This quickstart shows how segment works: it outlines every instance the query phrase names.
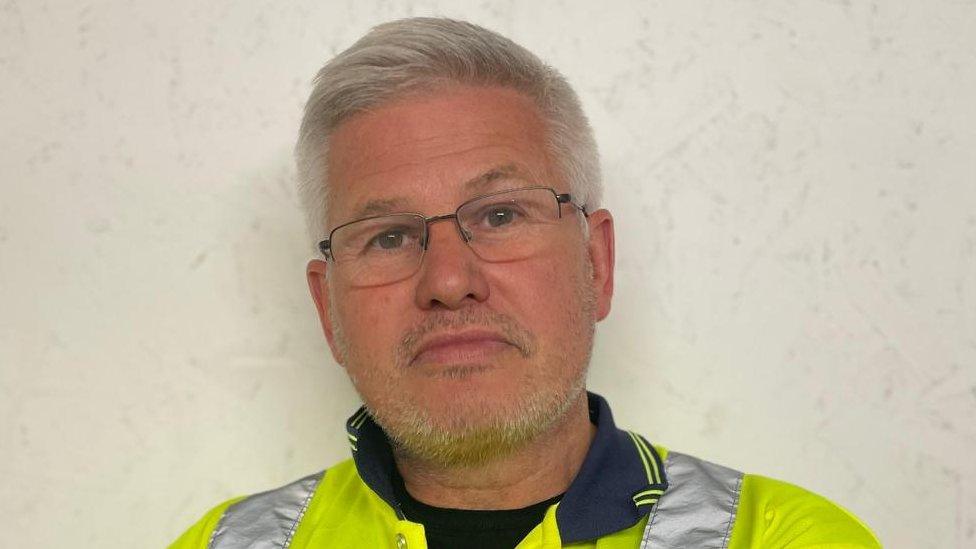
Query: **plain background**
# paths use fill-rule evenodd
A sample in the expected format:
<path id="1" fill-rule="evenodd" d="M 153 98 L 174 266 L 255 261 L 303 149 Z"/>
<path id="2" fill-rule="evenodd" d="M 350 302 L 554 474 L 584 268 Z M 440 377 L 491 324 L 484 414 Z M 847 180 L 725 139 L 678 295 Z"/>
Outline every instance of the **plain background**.
<path id="1" fill-rule="evenodd" d="M 342 423 L 358 401 L 321 338 L 302 273 L 309 251 L 294 189 L 291 149 L 312 77 L 322 63 L 379 21 L 411 15 L 442 14 L 470 19 L 512 37 L 563 71 L 578 90 L 595 127 L 604 162 L 607 205 L 617 219 L 618 265 L 615 309 L 599 329 L 589 385 L 612 402 L 618 421 L 669 447 L 809 487 L 843 504 L 869 523 L 889 547 L 976 547 L 976 18 L 974 1 L 614 2 L 109 2 L 0 1 L 0 529 L 7 547 L 163 547 L 211 506 L 228 497 L 271 488 L 348 457 Z"/>

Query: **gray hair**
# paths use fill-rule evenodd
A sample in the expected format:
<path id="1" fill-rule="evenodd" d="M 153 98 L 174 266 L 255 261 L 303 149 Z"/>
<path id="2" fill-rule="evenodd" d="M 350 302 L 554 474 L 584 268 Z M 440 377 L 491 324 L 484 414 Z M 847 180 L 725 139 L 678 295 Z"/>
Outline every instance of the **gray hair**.
<path id="1" fill-rule="evenodd" d="M 445 83 L 504 86 L 525 93 L 538 107 L 548 133 L 547 147 L 561 175 L 567 179 L 574 198 L 591 210 L 598 208 L 601 197 L 600 165 L 595 139 L 577 96 L 563 76 L 529 51 L 503 36 L 471 23 L 443 18 L 411 18 L 380 24 L 326 64 L 317 74 L 306 106 L 295 151 L 300 199 L 305 210 L 307 227 L 313 242 L 320 240 L 327 226 L 326 214 L 328 197 L 327 164 L 330 136 L 339 125 L 352 116 L 387 101 Z"/>

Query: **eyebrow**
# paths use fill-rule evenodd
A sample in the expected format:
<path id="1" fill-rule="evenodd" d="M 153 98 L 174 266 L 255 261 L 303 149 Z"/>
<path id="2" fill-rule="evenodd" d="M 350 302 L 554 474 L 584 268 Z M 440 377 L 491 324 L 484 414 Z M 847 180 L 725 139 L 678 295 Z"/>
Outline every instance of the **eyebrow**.
<path id="1" fill-rule="evenodd" d="M 492 184 L 502 180 L 519 178 L 520 171 L 515 164 L 509 164 L 494 167 L 466 181 L 462 185 L 465 189 L 487 191 Z M 372 199 L 368 201 L 354 212 L 353 219 L 382 215 L 404 211 L 406 202 L 405 197 L 386 198 Z"/>
<path id="2" fill-rule="evenodd" d="M 463 186 L 468 189 L 484 190 L 494 183 L 500 180 L 518 178 L 520 170 L 515 164 L 508 164 L 506 165 L 494 167 L 485 172 L 466 181 Z"/>
<path id="3" fill-rule="evenodd" d="M 363 217 L 367 217 L 386 214 L 402 209 L 405 201 L 403 198 L 384 198 L 382 199 L 372 199 L 368 201 L 360 208 L 356 210 L 353 219 L 358 219 Z"/>

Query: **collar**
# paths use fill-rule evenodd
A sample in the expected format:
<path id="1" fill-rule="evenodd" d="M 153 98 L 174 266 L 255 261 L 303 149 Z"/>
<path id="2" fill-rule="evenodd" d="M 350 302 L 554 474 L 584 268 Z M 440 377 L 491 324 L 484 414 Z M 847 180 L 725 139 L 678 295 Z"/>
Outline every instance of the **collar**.
<path id="1" fill-rule="evenodd" d="M 652 445 L 639 435 L 616 427 L 608 404 L 600 395 L 587 392 L 591 421 L 598 429 L 579 471 L 556 509 L 556 517 L 562 543 L 568 543 L 597 538 L 632 526 L 649 513 L 668 486 L 662 460 Z M 357 469 L 365 484 L 394 509 L 402 520 L 403 515 L 392 485 L 394 462 L 391 447 L 385 434 L 362 406 L 347 422 L 347 431 Z"/>

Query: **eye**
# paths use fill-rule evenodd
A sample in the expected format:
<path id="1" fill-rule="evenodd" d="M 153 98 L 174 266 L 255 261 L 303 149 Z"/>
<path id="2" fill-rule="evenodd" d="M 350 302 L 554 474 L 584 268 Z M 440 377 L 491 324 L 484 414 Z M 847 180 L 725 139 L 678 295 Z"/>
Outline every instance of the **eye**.
<path id="1" fill-rule="evenodd" d="M 401 232 L 388 231 L 374 237 L 371 242 L 371 245 L 387 250 L 402 247 L 404 234 Z"/>
<path id="2" fill-rule="evenodd" d="M 415 231 L 405 227 L 392 227 L 381 230 L 375 233 L 372 237 L 368 239 L 363 247 L 365 253 L 380 251 L 398 251 L 403 249 L 410 244 L 411 239 L 416 239 Z"/>
<path id="3" fill-rule="evenodd" d="M 519 217 L 519 212 L 514 208 L 507 206 L 498 205 L 487 209 L 485 213 L 485 220 L 490 227 L 501 227 L 513 223 Z"/>

